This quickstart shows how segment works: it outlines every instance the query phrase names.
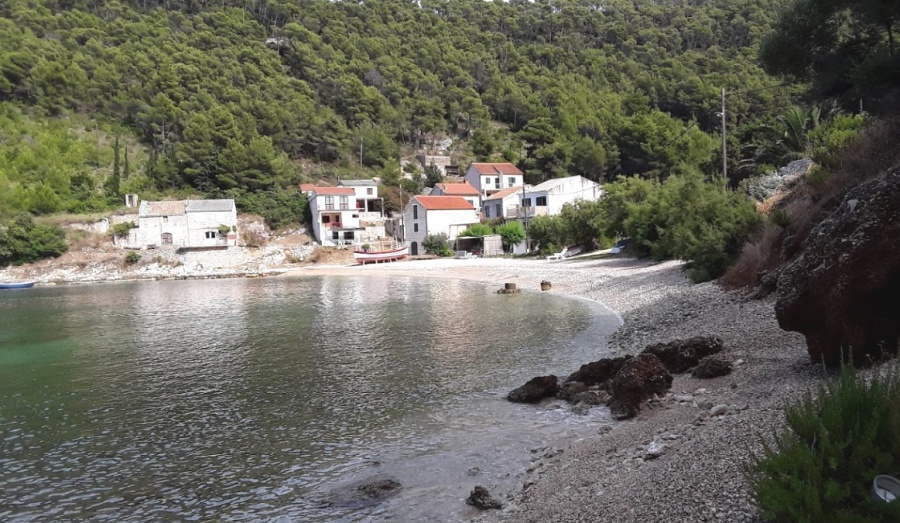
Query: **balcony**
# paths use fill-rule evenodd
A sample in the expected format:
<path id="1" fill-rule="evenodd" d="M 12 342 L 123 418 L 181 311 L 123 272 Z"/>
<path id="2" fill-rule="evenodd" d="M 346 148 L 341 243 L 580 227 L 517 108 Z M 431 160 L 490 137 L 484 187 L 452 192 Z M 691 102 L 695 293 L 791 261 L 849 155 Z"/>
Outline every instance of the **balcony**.
<path id="1" fill-rule="evenodd" d="M 549 210 L 547 206 L 528 207 L 524 207 L 516 205 L 512 205 L 506 207 L 506 217 L 515 219 L 524 218 L 531 218 L 537 216 L 546 216 L 549 214 Z"/>

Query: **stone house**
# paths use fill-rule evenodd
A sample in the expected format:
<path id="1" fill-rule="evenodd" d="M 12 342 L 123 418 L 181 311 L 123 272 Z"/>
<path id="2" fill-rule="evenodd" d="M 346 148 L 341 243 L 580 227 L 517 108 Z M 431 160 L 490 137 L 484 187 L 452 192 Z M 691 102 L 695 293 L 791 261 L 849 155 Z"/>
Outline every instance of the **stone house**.
<path id="1" fill-rule="evenodd" d="M 237 242 L 237 215 L 234 200 L 230 199 L 213 200 L 143 201 L 139 205 L 136 227 L 130 230 L 124 245 L 131 248 L 143 248 L 163 246 L 185 247 L 189 248 L 234 246 Z"/>

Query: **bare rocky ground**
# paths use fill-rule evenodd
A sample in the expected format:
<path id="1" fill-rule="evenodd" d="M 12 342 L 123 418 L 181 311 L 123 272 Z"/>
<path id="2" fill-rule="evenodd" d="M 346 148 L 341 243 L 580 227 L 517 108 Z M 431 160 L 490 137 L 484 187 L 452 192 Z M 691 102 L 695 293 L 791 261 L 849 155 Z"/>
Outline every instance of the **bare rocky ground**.
<path id="1" fill-rule="evenodd" d="M 541 280 L 551 281 L 552 291 L 599 301 L 620 313 L 625 323 L 610 339 L 610 348 L 619 354 L 636 354 L 652 343 L 705 334 L 717 335 L 726 343 L 723 355 L 735 365 L 731 375 L 708 380 L 692 379 L 689 374 L 676 375 L 670 394 L 648 402 L 637 419 L 599 426 L 596 437 L 562 449 L 539 450 L 521 491 L 506 502 L 499 519 L 511 522 L 696 522 L 703 521 L 748 522 L 759 521 L 743 469 L 762 448 L 761 443 L 783 425 L 782 407 L 817 386 L 823 377 L 822 369 L 809 363 L 803 336 L 781 330 L 777 325 L 771 300 L 753 301 L 725 292 L 714 283 L 693 285 L 682 275 L 680 262 L 652 263 L 625 258 L 582 258 L 557 262 L 506 259 L 434 260 L 349 268 L 336 266 L 303 269 L 295 273 L 371 274 L 455 278 L 493 283 L 499 288 L 505 282 L 516 282 L 519 288 L 538 290 Z M 487 512 L 484 520 L 495 520 L 498 516 Z"/>

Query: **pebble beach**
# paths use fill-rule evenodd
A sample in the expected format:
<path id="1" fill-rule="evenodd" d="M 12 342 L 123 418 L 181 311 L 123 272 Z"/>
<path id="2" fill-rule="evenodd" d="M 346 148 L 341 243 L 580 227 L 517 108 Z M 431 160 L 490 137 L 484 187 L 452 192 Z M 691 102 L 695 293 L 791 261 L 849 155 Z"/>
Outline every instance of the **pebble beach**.
<path id="1" fill-rule="evenodd" d="M 695 380 L 688 374 L 676 375 L 669 395 L 646 402 L 637 418 L 598 427 L 597 435 L 536 459 L 521 489 L 503 500 L 504 509 L 485 513 L 485 521 L 523 522 L 749 522 L 760 521 L 743 469 L 762 448 L 762 443 L 783 425 L 783 406 L 802 397 L 822 381 L 823 370 L 809 362 L 803 337 L 778 328 L 771 299 L 751 300 L 739 294 L 724 292 L 716 283 L 692 284 L 683 274 L 681 262 L 656 263 L 623 257 L 592 257 L 555 261 L 496 258 L 418 260 L 366 266 L 320 266 L 294 270 L 290 274 L 402 275 L 411 277 L 460 279 L 500 286 L 510 281 L 522 289 L 539 291 L 542 280 L 552 283 L 550 292 L 597 301 L 619 313 L 624 323 L 608 341 L 613 355 L 636 354 L 650 344 L 699 335 L 717 335 L 725 342 L 724 356 L 735 366 L 731 375 L 707 380 Z"/>

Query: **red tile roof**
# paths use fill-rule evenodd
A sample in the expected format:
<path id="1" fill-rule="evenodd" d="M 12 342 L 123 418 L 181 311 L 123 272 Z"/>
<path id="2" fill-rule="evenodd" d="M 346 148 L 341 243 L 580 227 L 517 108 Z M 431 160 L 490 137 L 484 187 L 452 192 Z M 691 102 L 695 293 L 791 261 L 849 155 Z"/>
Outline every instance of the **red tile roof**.
<path id="1" fill-rule="evenodd" d="M 306 192 L 315 190 L 316 188 L 315 184 L 309 183 L 301 183 L 299 187 L 301 191 Z"/>
<path id="2" fill-rule="evenodd" d="M 354 195 L 356 191 L 352 188 L 348 187 L 314 187 L 314 195 L 319 196 L 323 195 L 328 196 L 335 196 Z"/>
<path id="3" fill-rule="evenodd" d="M 523 175 L 523 172 L 511 163 L 475 163 L 471 164 L 471 167 L 475 168 L 476 172 L 482 175 Z"/>
<path id="4" fill-rule="evenodd" d="M 423 196 L 419 195 L 414 198 L 427 210 L 475 210 L 472 205 L 460 196 Z"/>
<path id="5" fill-rule="evenodd" d="M 485 198 L 485 201 L 490 200 L 501 199 L 513 194 L 522 192 L 523 186 L 517 186 L 504 189 L 496 192 Z"/>
<path id="6" fill-rule="evenodd" d="M 468 183 L 444 183 L 436 183 L 436 186 L 441 190 L 444 195 L 467 196 L 478 196 L 479 192 L 475 187 Z"/>

